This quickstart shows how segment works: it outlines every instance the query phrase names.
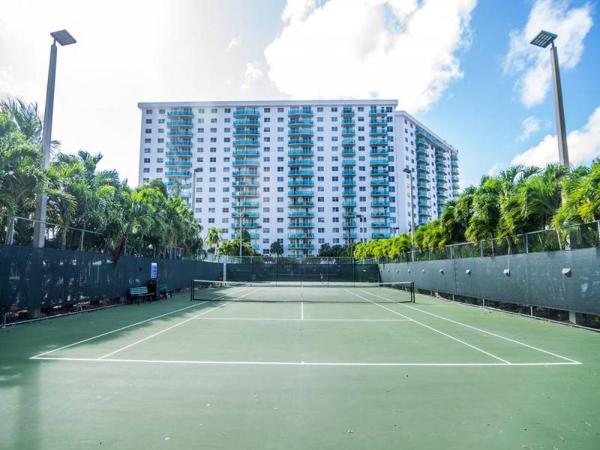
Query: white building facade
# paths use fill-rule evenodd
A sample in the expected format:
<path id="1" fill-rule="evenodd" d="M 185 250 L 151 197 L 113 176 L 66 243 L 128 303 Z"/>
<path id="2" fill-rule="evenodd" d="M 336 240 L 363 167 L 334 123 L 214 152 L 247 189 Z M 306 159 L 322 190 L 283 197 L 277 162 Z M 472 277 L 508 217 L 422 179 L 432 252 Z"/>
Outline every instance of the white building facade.
<path id="1" fill-rule="evenodd" d="M 445 202 L 458 196 L 458 152 L 407 113 L 396 110 L 397 102 L 393 100 L 319 100 L 315 101 L 274 101 L 138 103 L 142 114 L 141 123 L 139 182 L 144 184 L 156 179 L 164 181 L 170 191 L 186 199 L 204 230 L 213 227 L 221 228 L 224 239 L 236 238 L 242 230 L 247 231 L 256 250 L 267 255 L 272 243 L 279 240 L 288 255 L 300 256 L 316 254 L 321 244 L 346 245 L 365 240 L 384 238 L 410 230 L 413 219 L 416 226 L 437 218 Z"/>

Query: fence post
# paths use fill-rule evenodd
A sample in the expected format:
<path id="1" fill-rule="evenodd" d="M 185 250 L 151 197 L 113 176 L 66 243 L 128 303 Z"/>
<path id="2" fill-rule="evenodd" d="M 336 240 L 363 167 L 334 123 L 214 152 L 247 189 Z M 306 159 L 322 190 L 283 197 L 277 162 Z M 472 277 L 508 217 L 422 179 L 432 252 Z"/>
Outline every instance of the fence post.
<path id="1" fill-rule="evenodd" d="M 83 229 L 79 231 L 81 231 L 81 235 L 80 240 L 79 250 L 82 251 L 84 250 L 84 242 L 85 230 Z"/>
<path id="2" fill-rule="evenodd" d="M 524 236 L 525 248 L 525 252 L 526 254 L 529 253 L 528 242 L 528 233 L 525 233 Z"/>
<path id="3" fill-rule="evenodd" d="M 6 245 L 13 245 L 14 237 L 14 231 L 16 224 L 17 218 L 15 217 L 11 217 L 9 221 L 8 219 L 7 226 L 7 231 L 6 242 L 5 240 Z"/>
<path id="4" fill-rule="evenodd" d="M 483 245 L 483 241 L 484 240 L 480 241 L 480 256 L 482 257 L 484 256 Z"/>
<path id="5" fill-rule="evenodd" d="M 595 223 L 597 224 L 598 238 L 597 246 L 600 246 L 600 220 L 599 220 Z"/>

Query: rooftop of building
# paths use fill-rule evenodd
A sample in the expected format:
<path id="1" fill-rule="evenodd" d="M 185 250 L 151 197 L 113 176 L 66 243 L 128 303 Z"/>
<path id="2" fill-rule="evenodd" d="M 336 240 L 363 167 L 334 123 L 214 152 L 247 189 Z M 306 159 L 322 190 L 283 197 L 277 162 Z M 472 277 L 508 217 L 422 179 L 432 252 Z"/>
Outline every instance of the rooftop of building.
<path id="1" fill-rule="evenodd" d="M 367 106 L 371 105 L 388 106 L 397 107 L 399 101 L 390 99 L 331 99 L 327 100 L 247 100 L 225 101 L 205 101 L 183 102 L 139 102 L 137 106 L 141 109 L 145 108 L 164 107 L 174 108 L 197 107 L 221 107 L 264 106 L 344 106 L 364 105 Z"/>

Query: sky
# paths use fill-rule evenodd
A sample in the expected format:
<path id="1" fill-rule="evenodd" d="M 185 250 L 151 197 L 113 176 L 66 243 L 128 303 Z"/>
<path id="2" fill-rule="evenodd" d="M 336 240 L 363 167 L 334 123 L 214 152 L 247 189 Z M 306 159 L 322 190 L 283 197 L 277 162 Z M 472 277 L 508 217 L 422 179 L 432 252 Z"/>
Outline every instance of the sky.
<path id="1" fill-rule="evenodd" d="M 478 183 L 482 175 L 494 175 L 513 164 L 543 165 L 558 161 L 549 51 L 528 44 L 541 28 L 557 33 L 571 164 L 588 164 L 600 154 L 600 40 L 598 4 L 594 1 L 564 0 L 134 0 L 122 1 L 22 0 L 3 3 L 0 14 L 0 94 L 44 105 L 51 30 L 67 29 L 77 40 L 77 44 L 59 49 L 53 133 L 66 153 L 82 149 L 104 155 L 101 168 L 115 168 L 133 186 L 137 185 L 140 130 L 138 102 L 161 101 L 369 98 L 398 99 L 400 109 L 410 112 L 459 150 L 462 187 Z"/>

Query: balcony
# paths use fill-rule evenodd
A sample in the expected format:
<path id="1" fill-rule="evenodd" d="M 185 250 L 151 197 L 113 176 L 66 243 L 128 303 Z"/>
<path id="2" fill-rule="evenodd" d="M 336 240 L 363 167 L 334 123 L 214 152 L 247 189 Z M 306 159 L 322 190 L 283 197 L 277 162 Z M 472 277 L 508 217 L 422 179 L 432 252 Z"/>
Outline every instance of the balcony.
<path id="1" fill-rule="evenodd" d="M 235 197 L 259 197 L 259 192 L 255 190 L 241 190 L 233 193 L 234 198 Z"/>
<path id="2" fill-rule="evenodd" d="M 351 137 L 355 136 L 355 132 L 353 129 L 349 129 L 345 128 L 342 131 L 342 136 L 345 137 Z"/>
<path id="3" fill-rule="evenodd" d="M 347 187 L 347 186 L 350 187 L 356 186 L 356 181 L 352 179 L 344 179 L 342 183 L 342 186 Z"/>
<path id="4" fill-rule="evenodd" d="M 371 192 L 371 196 L 374 197 L 385 197 L 389 196 L 389 190 L 375 189 Z"/>
<path id="5" fill-rule="evenodd" d="M 348 107 L 344 107 L 342 110 L 342 116 L 345 117 L 353 117 L 354 115 L 354 111 L 353 109 Z"/>
<path id="6" fill-rule="evenodd" d="M 302 128 L 297 128 L 289 131 L 288 134 L 289 137 L 302 136 L 313 136 L 314 133 L 312 129 Z"/>
<path id="7" fill-rule="evenodd" d="M 428 180 L 428 178 L 427 174 L 423 173 L 418 173 L 417 175 L 417 179 L 420 180 Z"/>
<path id="8" fill-rule="evenodd" d="M 370 173 L 371 176 L 387 176 L 389 172 L 388 171 L 387 169 L 372 169 Z"/>
<path id="9" fill-rule="evenodd" d="M 259 141 L 256 139 L 238 139 L 233 142 L 233 145 L 237 147 L 259 147 L 260 145 Z"/>
<path id="10" fill-rule="evenodd" d="M 389 222 L 385 221 L 378 222 L 376 221 L 371 224 L 373 228 L 389 228 L 390 224 Z"/>
<path id="11" fill-rule="evenodd" d="M 376 201 L 372 201 L 371 206 L 374 207 L 389 207 L 390 204 L 389 201 L 385 200 L 380 200 Z"/>
<path id="12" fill-rule="evenodd" d="M 310 244 L 302 243 L 298 244 L 289 244 L 288 246 L 288 250 L 314 250 L 314 245 Z"/>
<path id="13" fill-rule="evenodd" d="M 192 118 L 193 114 L 191 110 L 172 110 L 167 113 L 167 116 L 171 118 L 171 117 L 176 118 Z"/>
<path id="14" fill-rule="evenodd" d="M 310 218 L 314 217 L 314 213 L 310 211 L 296 211 L 292 212 L 289 212 L 288 215 L 289 218 Z"/>
<path id="15" fill-rule="evenodd" d="M 389 180 L 387 179 L 372 179 L 370 183 L 371 186 L 386 186 L 389 184 Z"/>
<path id="16" fill-rule="evenodd" d="M 305 190 L 291 190 L 287 193 L 289 197 L 311 197 L 315 196 L 313 191 Z"/>
<path id="17" fill-rule="evenodd" d="M 370 136 L 387 136 L 387 128 L 383 127 L 372 127 L 370 130 Z"/>
<path id="18" fill-rule="evenodd" d="M 306 202 L 293 202 L 288 204 L 288 208 L 310 208 L 314 207 L 314 203 L 310 201 Z"/>
<path id="19" fill-rule="evenodd" d="M 290 159 L 287 164 L 291 167 L 298 166 L 311 167 L 315 164 L 314 163 L 312 159 Z"/>
<path id="20" fill-rule="evenodd" d="M 190 161 L 169 161 L 164 164 L 168 167 L 186 167 L 191 168 L 192 164 Z"/>
<path id="21" fill-rule="evenodd" d="M 342 176 L 355 176 L 356 174 L 355 170 L 353 169 L 344 169 L 342 172 Z"/>
<path id="22" fill-rule="evenodd" d="M 233 134 L 234 137 L 248 137 L 248 136 L 252 137 L 256 137 L 260 136 L 258 130 L 254 129 L 237 129 Z"/>
<path id="23" fill-rule="evenodd" d="M 427 173 L 428 171 L 428 167 L 423 165 L 417 165 L 417 171 L 419 172 L 423 172 Z"/>
<path id="24" fill-rule="evenodd" d="M 309 221 L 305 221 L 297 220 L 299 221 L 293 220 L 289 221 L 291 222 L 288 226 L 288 228 L 314 228 L 314 223 Z"/>
<path id="25" fill-rule="evenodd" d="M 235 119 L 236 118 L 252 118 L 257 119 L 259 116 L 259 111 L 255 109 L 247 108 L 239 108 L 241 109 L 236 109 L 233 114 Z"/>
<path id="26" fill-rule="evenodd" d="M 189 128 L 193 127 L 193 123 L 192 121 L 180 120 L 175 120 L 171 121 L 167 121 L 167 127 L 172 128 Z"/>
<path id="27" fill-rule="evenodd" d="M 181 150 L 179 151 L 170 151 L 166 152 L 166 156 L 169 157 L 186 157 L 190 158 L 192 157 L 192 153 L 191 151 Z"/>
<path id="28" fill-rule="evenodd" d="M 430 189 L 428 185 L 429 181 L 427 180 L 423 181 L 419 181 L 417 184 L 417 188 L 424 189 L 430 190 L 428 189 Z"/>
<path id="29" fill-rule="evenodd" d="M 346 239 L 357 239 L 357 233 L 343 233 L 343 238 Z"/>
<path id="30" fill-rule="evenodd" d="M 256 211 L 246 211 L 242 212 L 234 211 L 233 213 L 233 217 L 236 218 L 258 218 L 260 214 Z"/>
<path id="31" fill-rule="evenodd" d="M 236 157 L 259 157 L 260 155 L 259 150 L 255 149 L 241 150 L 237 149 L 233 151 L 233 156 Z"/>
<path id="32" fill-rule="evenodd" d="M 344 148 L 342 151 L 342 156 L 345 157 L 354 157 L 356 154 L 355 150 L 351 148 Z"/>
<path id="33" fill-rule="evenodd" d="M 344 138 L 346 139 L 342 139 L 342 146 L 349 147 L 354 146 L 355 144 L 355 140 L 350 138 Z"/>
<path id="34" fill-rule="evenodd" d="M 341 126 L 344 127 L 354 127 L 355 125 L 355 121 L 351 119 L 343 119 L 341 123 Z"/>
<path id="35" fill-rule="evenodd" d="M 387 139 L 370 139 L 369 144 L 372 146 L 387 146 L 388 142 Z"/>
<path id="36" fill-rule="evenodd" d="M 342 227 L 345 228 L 357 228 L 357 222 L 353 221 L 345 221 L 342 223 Z"/>
<path id="37" fill-rule="evenodd" d="M 261 227 L 259 223 L 255 222 L 246 222 L 242 224 L 242 228 L 251 229 L 256 229 Z"/>
<path id="38" fill-rule="evenodd" d="M 312 146 L 314 145 L 312 139 L 291 139 L 287 142 L 290 147 L 297 146 Z"/>
<path id="39" fill-rule="evenodd" d="M 173 140 L 169 142 L 165 145 L 169 148 L 174 148 L 178 147 L 187 148 L 191 148 L 192 146 L 192 142 L 188 140 L 182 140 L 184 141 L 177 140 Z"/>
<path id="40" fill-rule="evenodd" d="M 254 119 L 241 119 L 239 120 L 234 120 L 233 124 L 235 128 L 240 127 L 249 127 L 256 128 L 260 126 L 260 124 L 258 120 Z"/>
<path id="41" fill-rule="evenodd" d="M 290 149 L 288 152 L 288 156 L 291 157 L 296 157 L 300 156 L 311 157 L 315 154 L 314 153 L 312 149 Z"/>
<path id="42" fill-rule="evenodd" d="M 259 239 L 259 234 L 257 233 L 248 233 L 249 236 L 251 240 L 254 240 Z M 232 233 L 232 239 L 236 239 L 239 237 L 239 233 L 237 232 Z M 243 228 L 245 228 L 244 226 Z"/>
<path id="43" fill-rule="evenodd" d="M 289 120 L 288 125 L 291 127 L 312 127 L 313 123 L 312 119 L 292 119 L 294 120 Z"/>
<path id="44" fill-rule="evenodd" d="M 348 210 L 344 212 L 343 211 L 342 217 L 347 218 L 353 218 L 357 217 L 357 213 L 354 211 Z"/>
<path id="45" fill-rule="evenodd" d="M 417 204 L 418 204 L 419 207 L 429 208 L 430 206 L 428 202 L 424 200 L 418 200 Z"/>
<path id="46" fill-rule="evenodd" d="M 425 164 L 429 163 L 428 162 L 428 158 L 422 155 L 418 155 L 416 159 L 417 162 L 421 162 Z"/>
<path id="47" fill-rule="evenodd" d="M 369 111 L 369 115 L 377 117 L 378 116 L 386 116 L 388 113 L 386 109 L 386 107 L 382 107 L 376 108 L 378 107 L 371 107 Z"/>
<path id="48" fill-rule="evenodd" d="M 313 115 L 313 111 L 309 108 L 290 108 L 288 112 L 288 116 L 291 117 L 312 117 Z"/>
<path id="49" fill-rule="evenodd" d="M 387 239 L 391 237 L 390 233 L 385 233 L 375 232 L 371 234 L 371 238 L 374 239 Z"/>
<path id="50" fill-rule="evenodd" d="M 288 182 L 288 187 L 313 187 L 315 183 L 311 180 L 291 180 L 289 181 Z"/>
<path id="51" fill-rule="evenodd" d="M 390 212 L 388 211 L 374 211 L 371 213 L 371 217 L 374 218 L 385 218 L 390 217 Z"/>
<path id="52" fill-rule="evenodd" d="M 166 133 L 168 137 L 178 137 L 191 138 L 193 135 L 193 133 L 189 131 L 170 131 Z"/>
<path id="53" fill-rule="evenodd" d="M 356 191 L 349 189 L 345 189 L 347 190 L 344 190 L 342 195 L 345 197 L 355 197 L 356 195 Z"/>
<path id="54" fill-rule="evenodd" d="M 234 177 L 256 177 L 259 175 L 258 171 L 254 170 L 237 170 L 232 173 L 233 178 Z"/>
<path id="55" fill-rule="evenodd" d="M 384 156 L 388 155 L 388 151 L 387 148 L 380 148 L 376 149 L 371 149 L 370 154 L 372 156 Z"/>
<path id="56" fill-rule="evenodd" d="M 342 166 L 355 166 L 356 164 L 355 160 L 353 159 L 343 159 L 342 162 Z"/>
<path id="57" fill-rule="evenodd" d="M 232 204 L 232 207 L 235 208 L 259 208 L 259 203 L 257 202 L 241 201 L 243 202 L 237 202 Z"/>
<path id="58" fill-rule="evenodd" d="M 170 178 L 177 177 L 191 177 L 191 171 L 183 170 L 185 171 L 169 171 L 165 172 L 165 176 Z"/>
<path id="59" fill-rule="evenodd" d="M 288 176 L 290 177 L 309 176 L 311 177 L 315 175 L 314 174 L 313 170 L 308 169 L 305 169 L 301 170 L 293 170 L 288 172 Z"/>
<path id="60" fill-rule="evenodd" d="M 387 166 L 388 164 L 388 160 L 387 158 L 385 159 L 374 159 L 370 160 L 370 165 L 373 166 L 379 166 L 383 165 Z"/>
<path id="61" fill-rule="evenodd" d="M 342 203 L 343 208 L 344 207 L 349 208 L 356 207 L 357 204 L 356 201 L 352 200 L 347 200 Z"/>
<path id="62" fill-rule="evenodd" d="M 257 181 L 235 181 L 232 183 L 233 187 L 259 187 L 259 182 Z"/>
<path id="63" fill-rule="evenodd" d="M 236 167 L 258 167 L 259 165 L 259 161 L 254 159 L 248 160 L 250 159 L 246 159 L 244 160 L 237 160 L 233 162 L 233 166 Z"/>
<path id="64" fill-rule="evenodd" d="M 371 120 L 368 124 L 372 127 L 378 127 L 387 126 L 387 122 L 384 120 Z"/>
<path id="65" fill-rule="evenodd" d="M 429 197 L 429 191 L 419 190 L 417 196 L 421 199 L 428 199 Z"/>
<path id="66" fill-rule="evenodd" d="M 300 232 L 302 233 L 292 233 L 288 234 L 288 238 L 291 239 L 312 239 L 314 238 L 314 234 L 312 233 Z"/>

